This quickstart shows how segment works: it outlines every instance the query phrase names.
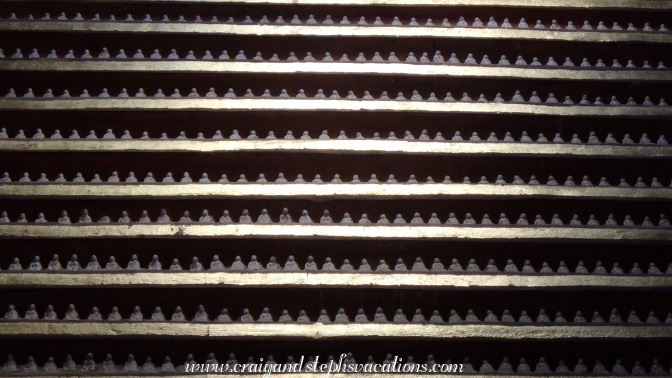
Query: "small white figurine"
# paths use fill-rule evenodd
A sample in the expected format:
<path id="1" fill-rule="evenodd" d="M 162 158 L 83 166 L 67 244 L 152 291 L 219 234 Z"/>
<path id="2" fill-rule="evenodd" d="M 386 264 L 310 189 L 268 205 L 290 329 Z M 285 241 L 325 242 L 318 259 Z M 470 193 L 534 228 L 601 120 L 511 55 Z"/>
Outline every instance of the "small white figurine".
<path id="1" fill-rule="evenodd" d="M 180 306 L 177 306 L 175 310 L 175 311 L 171 317 L 171 321 L 179 321 L 183 322 L 186 321 L 186 318 Z"/>
<path id="2" fill-rule="evenodd" d="M 90 261 L 87 265 L 85 269 L 86 270 L 99 270 L 102 268 L 101 267 L 97 259 L 96 255 L 92 255 Z M 111 258 L 113 262 L 113 257 L 111 257 Z"/>
<path id="3" fill-rule="evenodd" d="M 109 315 L 107 320 L 110 321 L 121 321 L 122 319 L 121 315 L 119 312 L 117 306 L 113 307 Z"/>
<path id="4" fill-rule="evenodd" d="M 72 304 L 70 304 L 67 311 L 65 316 L 63 320 L 69 321 L 80 320 L 79 316 L 76 310 L 75 311 L 75 306 Z"/>
<path id="5" fill-rule="evenodd" d="M 70 261 L 68 261 L 67 270 L 71 270 L 73 271 L 80 270 L 83 268 L 79 265 L 79 261 L 77 261 L 77 255 L 73 254 L 70 258 Z M 52 263 L 56 260 L 58 259 L 58 255 L 54 255 L 54 259 L 52 259 Z M 49 267 L 51 268 L 52 264 L 50 262 Z M 61 263 L 57 264 L 60 265 L 60 264 Z"/>
<path id="6" fill-rule="evenodd" d="M 199 261 L 198 257 L 194 256 L 192 259 L 192 262 L 190 266 L 190 271 L 202 271 L 204 270 L 202 265 Z"/>

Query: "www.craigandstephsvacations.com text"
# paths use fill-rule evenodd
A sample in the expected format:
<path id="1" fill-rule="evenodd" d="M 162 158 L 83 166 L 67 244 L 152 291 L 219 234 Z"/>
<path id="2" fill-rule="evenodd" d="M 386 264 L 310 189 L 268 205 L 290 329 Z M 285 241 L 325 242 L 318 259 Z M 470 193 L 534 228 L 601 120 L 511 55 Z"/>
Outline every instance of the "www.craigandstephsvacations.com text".
<path id="1" fill-rule="evenodd" d="M 333 373 L 462 373 L 462 364 L 430 364 L 402 363 L 402 359 L 396 356 L 393 361 L 389 361 L 381 364 L 373 363 L 357 364 L 346 361 L 346 354 L 341 354 L 338 362 L 332 360 L 321 364 L 319 356 L 304 364 L 304 356 L 296 363 L 279 364 L 274 362 L 265 362 L 261 358 L 259 363 L 229 364 L 206 363 L 202 364 L 191 363 L 185 365 L 185 372 L 190 373 L 235 373 L 262 374 L 264 378 L 268 378 L 274 373 L 322 373 L 328 378 Z"/>

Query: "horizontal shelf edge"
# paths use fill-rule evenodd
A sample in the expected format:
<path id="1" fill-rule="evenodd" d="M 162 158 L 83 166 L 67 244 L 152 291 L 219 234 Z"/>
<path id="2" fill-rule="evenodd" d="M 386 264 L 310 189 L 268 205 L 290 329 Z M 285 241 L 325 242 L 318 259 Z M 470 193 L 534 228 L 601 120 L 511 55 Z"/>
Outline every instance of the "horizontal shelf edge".
<path id="1" fill-rule="evenodd" d="M 497 114 L 563 116 L 608 117 L 672 117 L 672 106 L 614 106 L 548 105 L 505 103 L 453 102 L 356 100 L 306 99 L 297 99 L 237 98 L 233 99 L 215 98 L 115 98 L 25 99 L 14 99 L 0 98 L 0 110 L 99 111 L 334 111 L 355 112 L 360 111 L 407 112 Z"/>
<path id="2" fill-rule="evenodd" d="M 84 32 L 164 34 L 199 34 L 244 35 L 263 37 L 273 36 L 312 37 L 357 37 L 400 38 L 444 38 L 467 39 L 501 39 L 574 42 L 597 42 L 658 43 L 667 44 L 672 43 L 672 33 L 616 31 L 569 31 L 496 28 L 476 28 L 404 26 L 367 26 L 347 25 L 329 26 L 307 25 L 256 25 L 233 24 L 187 23 L 84 21 L 13 21 L 1 20 L 0 31 L 43 32 Z"/>
<path id="3" fill-rule="evenodd" d="M 505 67 L 497 65 L 486 66 L 461 64 L 457 65 L 433 64 L 388 63 L 316 62 L 261 62 L 211 61 L 119 60 L 79 60 L 75 61 L 48 59 L 17 60 L 3 59 L 0 63 L 0 71 L 97 72 L 138 72 L 203 73 L 294 74 L 330 74 L 387 75 L 450 77 L 501 78 L 602 81 L 637 81 L 660 82 L 672 81 L 672 70 L 652 69 L 648 70 L 630 69 L 585 69 L 581 68 L 516 66 Z"/>
<path id="4" fill-rule="evenodd" d="M 266 273 L 262 272 L 150 272 L 146 271 L 124 272 L 114 272 L 96 271 L 95 273 L 83 272 L 64 273 L 56 272 L 0 272 L 0 287 L 73 287 L 82 288 L 125 287 L 210 286 L 233 287 L 275 287 L 314 288 L 333 287 L 433 289 L 474 289 L 485 288 L 508 289 L 586 289 L 590 288 L 603 290 L 618 289 L 633 289 L 672 288 L 672 276 L 648 276 L 576 274 L 531 274 L 517 274 L 419 273 L 413 272 L 393 273 L 285 272 Z"/>
<path id="5" fill-rule="evenodd" d="M 338 225 L 305 225 L 213 224 L 209 225 L 201 224 L 87 224 L 71 225 L 11 224 L 3 223 L 0 227 L 0 237 L 9 238 L 150 238 L 264 238 L 371 239 L 375 238 L 401 240 L 408 239 L 426 239 L 447 240 L 454 239 L 471 240 L 546 241 L 550 240 L 565 241 L 625 242 L 630 241 L 672 242 L 672 228 L 583 227 L 523 226 L 448 226 Z"/>
<path id="6" fill-rule="evenodd" d="M 250 323 L 211 323 L 153 322 L 149 321 L 137 322 L 90 322 L 86 321 L 64 322 L 38 322 L 6 321 L 0 323 L 0 338 L 27 336 L 70 338 L 112 337 L 117 338 L 131 337 L 170 338 L 231 338 L 254 339 L 325 339 L 342 338 L 359 339 L 363 338 L 394 339 L 398 338 L 407 339 L 417 338 L 428 339 L 472 339 L 519 340 L 588 339 L 672 339 L 672 326 L 666 325 L 657 326 L 653 325 L 644 326 L 630 325 L 626 326 L 600 325 L 559 326 L 555 325 L 505 325 L 461 324 L 440 325 L 426 324 L 392 324 L 376 323 L 322 324 L 318 323 L 302 324 L 274 323 L 270 324 Z"/>
<path id="7" fill-rule="evenodd" d="M 448 197 L 493 199 L 506 198 L 564 198 L 622 200 L 672 200 L 672 188 L 640 188 L 565 186 L 497 184 L 412 184 L 362 183 L 358 184 L 346 183 L 339 184 L 251 183 L 177 183 L 165 184 L 121 183 L 117 184 L 101 183 L 97 184 L 83 183 L 11 183 L 0 185 L 0 197 L 11 198 L 117 198 L 211 198 L 215 197 L 260 198 L 355 198 L 380 199 L 413 197 L 418 198 L 444 198 Z"/>
<path id="8" fill-rule="evenodd" d="M 161 3 L 165 4 L 176 3 L 199 4 L 217 4 L 221 5 L 234 4 L 290 5 L 352 6 L 398 6 L 431 7 L 470 6 L 487 7 L 507 7 L 540 8 L 595 9 L 671 10 L 672 2 L 664 0 L 655 1 L 649 0 L 640 1 L 634 0 L 623 0 L 616 2 L 608 0 L 589 0 L 581 2 L 574 0 L 544 1 L 510 0 L 501 1 L 495 0 L 89 0 L 94 3 L 123 4 Z M 76 0 L 52 0 L 52 2 L 61 3 L 76 2 Z M 11 2 L 16 0 L 1 0 L 0 2 Z"/>
<path id="9" fill-rule="evenodd" d="M 0 151 L 47 152 L 51 151 L 66 152 L 233 152 L 241 151 L 258 152 L 349 154 L 361 154 L 370 153 L 393 154 L 478 155 L 511 155 L 581 157 L 630 158 L 672 158 L 672 146 L 662 146 L 615 145 L 501 142 L 474 142 L 383 140 L 358 140 L 354 139 L 342 140 L 220 140 L 100 140 L 0 139 Z"/>
<path id="10" fill-rule="evenodd" d="M 409 373 L 347 373 L 346 377 L 353 378 L 407 378 Z M 285 378 L 324 378 L 326 373 L 272 373 L 272 377 Z M 207 374 L 203 373 L 198 376 L 207 378 L 218 377 L 247 378 L 251 377 L 249 373 L 211 373 Z M 504 377 L 510 378 L 519 377 L 516 375 L 488 374 L 484 375 L 478 374 L 469 374 L 469 378 L 481 378 Z M 534 374 L 535 377 L 546 378 L 574 378 L 578 375 L 546 374 Z M 193 378 L 194 374 L 171 373 L 167 376 L 174 378 Z M 422 377 L 427 378 L 445 378 L 447 373 L 440 374 L 422 373 Z M 125 371 L 122 375 L 126 378 L 146 378 L 149 374 L 143 374 L 133 375 Z M 95 377 L 104 378 L 117 378 L 121 375 L 117 374 L 108 375 L 96 372 Z M 41 375 L 38 373 L 27 375 L 33 378 L 53 378 L 58 375 Z M 67 378 L 87 378 L 92 376 L 92 374 L 79 375 L 73 374 L 68 374 Z M 606 374 L 607 375 L 600 375 L 601 378 L 621 378 L 623 376 Z M 0 378 L 12 378 L 18 376 L 15 374 L 4 375 L 0 372 Z M 652 376 L 647 376 L 627 375 L 632 378 L 649 378 Z M 330 376 L 339 377 L 343 376 L 339 374 L 333 374 Z"/>

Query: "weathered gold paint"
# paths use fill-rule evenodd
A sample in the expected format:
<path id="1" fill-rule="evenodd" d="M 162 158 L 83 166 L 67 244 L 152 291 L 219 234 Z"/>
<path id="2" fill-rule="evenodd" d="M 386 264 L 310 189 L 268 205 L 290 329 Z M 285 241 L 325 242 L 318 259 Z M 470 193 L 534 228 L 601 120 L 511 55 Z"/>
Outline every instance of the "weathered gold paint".
<path id="1" fill-rule="evenodd" d="M 617 2 L 610 0 L 588 0 L 584 1 L 568 0 L 549 1 L 541 0 L 419 0 L 139 0 L 88 0 L 93 3 L 103 2 L 120 4 L 139 3 L 220 4 L 255 4 L 278 5 L 311 5 L 334 6 L 375 6 L 379 5 L 390 6 L 445 7 L 451 6 L 490 7 L 557 8 L 580 9 L 617 9 L 668 10 L 672 9 L 672 2 L 665 0 L 621 0 Z M 73 0 L 51 0 L 60 3 L 76 2 Z M 0 2 L 9 2 L 15 0 L 1 0 Z M 28 2 L 33 0 L 24 0 Z"/>
<path id="2" fill-rule="evenodd" d="M 444 141 L 426 142 L 399 140 L 282 140 L 154 140 L 74 140 L 0 139 L 0 151 L 15 151 L 38 152 L 47 151 L 70 152 L 229 152 L 244 151 L 298 153 L 352 154 L 387 154 L 416 155 L 420 154 L 445 155 L 510 155 L 537 156 L 591 157 L 618 159 L 640 158 L 672 158 L 672 146 L 605 145 L 588 144 L 524 143 L 482 142 L 477 143 Z"/>
<path id="3" fill-rule="evenodd" d="M 447 240 L 453 239 L 472 240 L 499 240 L 560 241 L 581 240 L 607 242 L 644 241 L 672 242 L 672 228 L 610 228 L 534 226 L 416 226 L 408 225 L 400 226 L 386 225 L 382 226 L 340 225 L 301 225 L 213 224 L 209 225 L 199 224 L 77 224 L 73 225 L 41 224 L 4 224 L 0 225 L 0 237 L 19 238 L 146 238 L 163 238 L 167 237 L 184 238 L 209 237 L 220 238 L 301 238 L 338 239 L 342 238 L 361 239 L 375 238 L 400 240 L 407 239 L 424 239 Z"/>
<path id="4" fill-rule="evenodd" d="M 672 33 L 617 31 L 582 31 L 488 28 L 433 27 L 336 25 L 332 26 L 312 25 L 276 25 L 218 24 L 189 22 L 183 23 L 172 22 L 166 23 L 159 22 L 49 21 L 34 20 L 30 21 L 0 21 L 0 31 L 53 32 L 104 32 L 168 34 L 198 34 L 245 35 L 261 37 L 270 36 L 321 37 L 365 37 L 482 39 L 499 40 L 505 39 L 526 40 L 549 40 L 575 42 L 587 42 L 672 43 Z"/>
<path id="5" fill-rule="evenodd" d="M 233 99 L 213 98 L 95 98 L 41 99 L 0 99 L 0 110 L 27 110 L 31 111 L 48 110 L 88 111 L 105 110 L 128 111 L 136 110 L 157 111 L 319 111 L 335 111 L 352 112 L 359 111 L 404 112 L 457 113 L 569 116 L 630 117 L 672 117 L 672 106 L 578 106 L 502 103 L 405 101 L 306 99 L 237 98 Z"/>
<path id="6" fill-rule="evenodd" d="M 92 338 L 110 337 L 125 338 L 142 336 L 157 338 L 232 338 L 261 340 L 266 339 L 312 339 L 316 340 L 340 338 L 355 339 L 367 338 L 372 339 L 476 339 L 501 340 L 600 339 L 668 339 L 672 337 L 672 327 L 665 325 L 627 326 L 599 325 L 530 325 L 452 324 L 448 325 L 418 324 L 385 324 L 377 323 L 339 324 L 237 323 L 156 322 L 90 322 L 86 321 L 66 322 L 34 322 L 6 321 L 0 323 L 0 333 L 3 337 L 22 336 L 57 337 L 62 339 L 83 337 Z"/>
<path id="7" fill-rule="evenodd" d="M 672 81 L 672 70 L 649 69 L 649 70 L 634 69 L 608 70 L 576 68 L 568 69 L 562 66 L 537 68 L 533 66 L 493 66 L 395 63 L 314 62 L 251 62 L 229 61 L 193 61 L 120 60 L 116 61 L 102 60 L 65 60 L 47 59 L 17 60 L 5 59 L 0 61 L 0 71 L 23 71 L 30 72 L 37 71 L 60 72 L 155 72 L 188 73 L 204 72 L 217 73 L 276 74 L 311 74 L 320 75 L 329 74 L 340 75 L 344 74 L 412 76 L 508 78 L 590 81 L 648 81 L 659 82 Z"/>
<path id="8" fill-rule="evenodd" d="M 226 184 L 214 183 L 177 183 L 165 184 L 121 183 L 117 184 L 101 183 L 97 184 L 59 183 L 12 183 L 0 185 L 0 197 L 13 198 L 94 198 L 98 197 L 113 198 L 211 198 L 215 197 L 244 198 L 363 198 L 375 199 L 416 197 L 421 198 L 569 198 L 635 200 L 672 200 L 672 188 L 640 188 L 564 186 L 496 184 L 388 184 L 384 183 L 372 184 L 368 183 L 354 184 L 331 184 L 255 183 L 230 183 Z"/>
<path id="9" fill-rule="evenodd" d="M 502 274 L 420 273 L 413 272 L 399 273 L 284 272 L 173 272 L 169 271 L 153 272 L 144 270 L 133 272 L 111 272 L 107 271 L 85 272 L 0 272 L 0 287 L 14 287 L 18 288 L 35 287 L 79 288 L 114 287 L 162 287 L 166 286 L 205 287 L 290 287 L 313 288 L 355 288 L 360 287 L 387 288 L 440 289 L 476 289 L 480 288 L 509 289 L 514 288 L 548 290 L 563 290 L 596 288 L 607 290 L 633 290 L 672 287 L 672 276 L 626 275 L 530 274 Z"/>
<path id="10" fill-rule="evenodd" d="M 406 378 L 410 375 L 406 373 L 377 373 L 373 374 L 365 373 L 332 373 L 329 377 L 346 378 Z M 305 373 L 273 373 L 271 377 L 284 378 L 320 378 L 324 377 L 326 373 Z M 68 375 L 64 376 L 31 374 L 30 377 L 39 378 L 87 378 L 92 375 Z M 551 375 L 535 374 L 535 376 L 543 378 L 573 378 L 576 376 L 568 375 Z M 423 373 L 421 377 L 428 378 L 445 378 L 448 373 L 440 374 L 435 374 Z M 250 373 L 242 374 L 226 373 L 225 377 L 240 378 L 250 378 Z M 169 376 L 175 378 L 193 378 L 195 374 L 170 374 Z M 221 378 L 224 374 L 200 374 L 199 372 L 198 376 L 208 378 Z M 130 375 L 124 372 L 123 376 L 127 378 L 145 378 L 149 375 Z M 119 374 L 113 375 L 106 375 L 101 373 L 94 376 L 104 378 L 115 378 L 120 376 Z M 492 378 L 494 375 L 476 375 L 470 374 L 469 378 Z M 601 375 L 600 378 L 622 378 L 622 376 L 605 375 Z M 15 377 L 18 375 L 3 375 L 0 372 L 0 378 L 8 378 Z M 650 378 L 650 376 L 640 376 L 632 375 L 628 377 L 641 378 Z M 451 373 L 455 375 L 460 373 Z"/>

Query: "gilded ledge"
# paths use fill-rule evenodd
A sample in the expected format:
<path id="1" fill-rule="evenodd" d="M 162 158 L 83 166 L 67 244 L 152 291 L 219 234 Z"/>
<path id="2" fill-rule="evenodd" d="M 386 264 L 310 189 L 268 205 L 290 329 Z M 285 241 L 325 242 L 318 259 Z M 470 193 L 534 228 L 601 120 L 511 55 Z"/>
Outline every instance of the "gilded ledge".
<path id="1" fill-rule="evenodd" d="M 469 339 L 514 340 L 591 339 L 672 339 L 672 325 L 653 326 L 573 325 L 568 326 L 548 325 L 507 325 L 461 324 L 439 325 L 360 323 L 339 324 L 237 323 L 188 323 L 166 322 L 89 322 L 85 321 L 67 322 L 17 322 L 0 322 L 0 334 L 4 338 L 18 337 L 99 338 L 135 338 L 139 337 L 158 338 L 227 338 L 250 339 L 359 339 L 363 338 L 378 339 L 416 338 L 429 339 Z"/>
<path id="2" fill-rule="evenodd" d="M 380 183 L 376 184 L 362 183 L 323 184 L 265 183 L 261 184 L 251 183 L 240 184 L 236 183 L 188 183 L 160 184 L 126 183 L 112 184 L 104 183 L 96 184 L 62 183 L 12 183 L 0 185 L 0 198 L 157 198 L 335 198 L 369 198 L 376 199 L 413 197 L 418 198 L 482 198 L 486 199 L 519 198 L 563 198 L 668 201 L 672 200 L 672 188 L 640 188 L 564 186 L 497 184 L 392 184 Z"/>
<path id="3" fill-rule="evenodd" d="M 0 272 L 0 287 L 62 287 L 92 288 L 105 287 L 162 287 L 166 285 L 191 287 L 218 286 L 241 287 L 358 287 L 428 289 L 450 288 L 467 289 L 493 288 L 498 289 L 556 289 L 561 290 L 595 288 L 602 290 L 633 290 L 653 288 L 672 288 L 672 276 L 612 276 L 606 275 L 510 274 L 412 273 L 386 273 L 382 274 L 325 272 L 316 273 L 298 272 L 278 272 L 274 273 L 254 272 L 115 272 L 98 271 L 94 273 L 85 272 L 69 273 L 38 272 Z"/>
<path id="4" fill-rule="evenodd" d="M 672 146 L 611 145 L 579 144 L 479 142 L 480 143 L 442 141 L 438 142 L 429 142 L 397 140 L 282 140 L 157 140 L 70 140 L 0 139 L 0 151 L 16 151 L 39 152 L 55 151 L 62 152 L 225 152 L 247 151 L 297 153 L 354 154 L 375 153 L 379 154 L 476 155 L 557 156 L 577 158 L 590 157 L 617 159 L 630 159 L 655 158 L 668 159 L 672 158 Z"/>
<path id="5" fill-rule="evenodd" d="M 526 0 L 89 0 L 89 2 L 96 3 L 124 4 L 131 3 L 178 3 L 205 4 L 255 4 L 278 5 L 313 5 L 336 6 L 373 6 L 377 5 L 394 6 L 411 6 L 434 7 L 459 6 L 508 7 L 537 8 L 593 9 L 605 8 L 610 9 L 656 10 L 672 10 L 672 2 L 665 0 L 621 0 L 617 2 L 610 0 L 588 0 L 584 1 L 568 0 L 551 1 L 547 0 L 538 0 L 534 1 Z M 78 0 L 51 0 L 55 3 L 62 3 L 74 2 Z M 10 2 L 16 0 L 0 0 L 0 2 Z M 35 0 L 23 0 L 29 2 Z"/>
<path id="6" fill-rule="evenodd" d="M 0 110 L 65 110 L 70 111 L 85 110 L 89 111 L 104 110 L 129 111 L 136 110 L 159 111 L 340 111 L 348 112 L 365 111 L 398 112 L 461 113 L 566 116 L 609 117 L 672 117 L 672 106 L 579 106 L 502 103 L 453 102 L 403 101 L 307 99 L 297 99 L 237 98 L 233 99 L 213 98 L 114 98 L 24 99 L 13 99 L 1 98 L 0 103 Z"/>
<path id="7" fill-rule="evenodd" d="M 314 225 L 286 225 L 214 224 L 210 225 L 196 224 L 90 224 L 76 225 L 0 224 L 0 237 L 11 238 L 152 238 L 200 238 L 297 238 L 338 239 L 342 238 L 361 239 L 379 238 L 384 239 L 427 239 L 448 240 L 452 239 L 498 241 L 517 241 L 521 240 L 538 241 L 570 241 L 621 242 L 625 241 L 672 242 L 672 228 L 609 228 L 533 226 L 406 226 Z"/>
<path id="8" fill-rule="evenodd" d="M 599 31 L 570 31 L 491 28 L 425 27 L 420 26 L 412 27 L 340 25 L 336 26 L 298 25 L 258 25 L 224 24 L 139 22 L 135 23 L 88 21 L 6 21 L 0 22 L 0 31 L 51 32 L 147 33 L 158 34 L 209 34 L 232 35 L 270 36 L 321 37 L 431 38 L 517 40 L 549 40 L 573 42 L 597 42 L 660 43 L 667 44 L 672 43 L 672 33 Z"/>
<path id="9" fill-rule="evenodd" d="M 488 78 L 508 78 L 592 81 L 632 81 L 663 82 L 672 81 L 672 70 L 650 69 L 652 70 L 569 69 L 561 67 L 553 68 L 487 66 L 394 63 L 305 62 L 248 62 L 226 61 L 154 61 L 150 60 L 140 61 L 127 60 L 113 61 L 74 61 L 50 59 L 18 60 L 0 60 L 0 71 L 37 71 L 60 72 L 153 72 L 190 73 L 194 72 L 268 74 L 338 74 L 402 76 L 465 77 Z"/>
<path id="10" fill-rule="evenodd" d="M 373 374 L 361 373 L 342 373 L 344 374 L 332 373 L 329 377 L 340 378 L 408 378 L 410 374 L 404 373 L 377 373 Z M 284 378 L 325 378 L 325 373 L 273 373 L 271 377 Z M 238 378 L 249 378 L 251 374 L 242 374 L 226 373 L 225 375 L 221 374 L 198 374 L 198 377 L 211 378 L 219 378 L 223 377 Z M 535 374 L 534 377 L 545 378 L 576 378 L 576 375 L 539 375 Z M 513 376 L 492 374 L 486 375 L 479 375 L 469 374 L 470 378 L 512 377 Z M 422 378 L 445 378 L 447 374 L 427 374 L 423 373 Z M 46 375 L 32 374 L 28 377 L 35 378 L 55 378 L 61 376 L 55 375 Z M 170 378 L 193 378 L 195 374 L 182 375 L 184 374 L 170 374 Z M 119 378 L 120 374 L 110 375 L 101 374 L 95 374 L 95 378 Z M 152 375 L 145 374 L 143 375 L 131 375 L 124 373 L 124 378 L 145 378 Z M 68 375 L 62 377 L 73 378 L 91 378 L 91 374 L 85 375 Z M 600 378 L 622 378 L 622 376 L 605 375 L 601 375 Z M 13 378 L 19 375 L 3 375 L 0 372 L 0 378 Z M 631 375 L 630 378 L 650 378 L 650 376 L 639 376 Z"/>

